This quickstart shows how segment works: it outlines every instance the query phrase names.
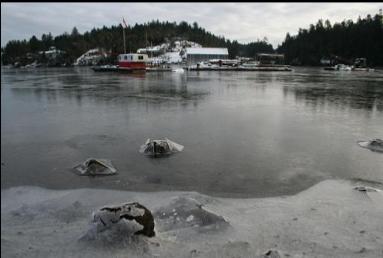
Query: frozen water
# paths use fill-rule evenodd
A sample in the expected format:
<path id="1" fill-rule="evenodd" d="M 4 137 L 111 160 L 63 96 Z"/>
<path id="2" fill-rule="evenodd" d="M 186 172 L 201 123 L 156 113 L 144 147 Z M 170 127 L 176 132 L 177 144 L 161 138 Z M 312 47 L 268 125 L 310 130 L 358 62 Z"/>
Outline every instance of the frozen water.
<path id="1" fill-rule="evenodd" d="M 277 254 L 283 257 L 360 257 L 361 253 L 366 257 L 379 257 L 383 251 L 383 225 L 381 221 L 383 210 L 383 203 L 360 197 L 365 193 L 352 189 L 356 186 L 347 181 L 326 180 L 294 196 L 270 198 L 240 199 L 216 198 L 194 192 L 168 192 L 146 193 L 106 190 L 84 189 L 57 191 L 34 187 L 18 187 L 2 190 L 1 196 L 2 250 L 3 257 L 272 257 Z M 152 211 L 156 224 L 156 236 L 152 238 L 132 235 L 141 225 L 121 221 L 109 229 L 99 232 L 91 226 L 91 212 L 106 205 L 131 201 L 139 202 Z M 370 193 L 381 195 L 382 191 Z"/>

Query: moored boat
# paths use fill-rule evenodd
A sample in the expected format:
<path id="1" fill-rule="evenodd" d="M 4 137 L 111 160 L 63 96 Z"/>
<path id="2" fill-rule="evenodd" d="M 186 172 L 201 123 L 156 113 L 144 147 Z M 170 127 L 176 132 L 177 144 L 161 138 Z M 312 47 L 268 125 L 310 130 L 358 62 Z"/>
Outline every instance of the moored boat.
<path id="1" fill-rule="evenodd" d="M 337 64 L 337 65 L 330 67 L 325 67 L 324 70 L 335 71 L 352 71 L 352 69 L 353 67 L 348 65 L 342 64 Z"/>
<path id="2" fill-rule="evenodd" d="M 367 59 L 365 58 L 356 58 L 354 64 L 353 68 L 351 69 L 354 71 L 373 72 L 374 70 L 374 69 L 367 67 Z"/>
<path id="3" fill-rule="evenodd" d="M 141 54 L 129 53 L 127 54 L 120 54 L 118 57 L 118 70 L 121 71 L 146 71 L 146 64 L 149 60 L 148 55 L 146 54 Z"/>
<path id="4" fill-rule="evenodd" d="M 118 57 L 118 65 L 110 65 L 96 66 L 91 68 L 96 72 L 117 72 L 115 71 L 124 72 L 131 72 L 138 71 L 145 72 L 147 69 L 146 63 L 148 62 L 148 56 L 145 54 L 141 54 L 130 53 L 126 54 L 120 54 Z"/>

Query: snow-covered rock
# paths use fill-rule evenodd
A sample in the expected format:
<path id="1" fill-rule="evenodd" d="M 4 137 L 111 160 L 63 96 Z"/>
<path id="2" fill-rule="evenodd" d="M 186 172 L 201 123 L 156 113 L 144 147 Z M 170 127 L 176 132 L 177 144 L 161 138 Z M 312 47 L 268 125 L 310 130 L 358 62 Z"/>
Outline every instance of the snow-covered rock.
<path id="1" fill-rule="evenodd" d="M 97 48 L 89 50 L 78 58 L 77 59 L 74 64 L 75 65 L 95 65 L 101 60 L 104 58 L 105 58 L 109 55 L 102 49 Z"/>

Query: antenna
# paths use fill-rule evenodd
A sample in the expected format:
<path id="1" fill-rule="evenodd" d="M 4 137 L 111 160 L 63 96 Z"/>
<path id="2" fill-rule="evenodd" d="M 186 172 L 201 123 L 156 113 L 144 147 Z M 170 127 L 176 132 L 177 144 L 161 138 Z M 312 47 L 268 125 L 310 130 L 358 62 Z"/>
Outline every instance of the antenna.
<path id="1" fill-rule="evenodd" d="M 123 34 L 124 48 L 124 55 L 126 52 L 126 47 L 125 34 L 125 28 L 123 28 Z"/>
<path id="2" fill-rule="evenodd" d="M 125 34 L 125 30 L 126 24 L 124 19 L 123 17 L 123 22 L 125 26 L 125 28 L 123 25 L 123 38 L 124 50 L 124 54 L 126 54 L 126 47 Z"/>

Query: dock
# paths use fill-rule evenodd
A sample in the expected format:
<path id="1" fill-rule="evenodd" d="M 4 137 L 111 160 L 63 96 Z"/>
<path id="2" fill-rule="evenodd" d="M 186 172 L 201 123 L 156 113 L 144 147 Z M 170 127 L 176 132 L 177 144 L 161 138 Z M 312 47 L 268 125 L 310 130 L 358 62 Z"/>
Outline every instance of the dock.
<path id="1" fill-rule="evenodd" d="M 276 67 L 270 66 L 260 66 L 258 67 L 188 67 L 187 70 L 192 71 L 292 71 L 292 69 L 290 67 L 286 66 L 274 66 Z"/>

